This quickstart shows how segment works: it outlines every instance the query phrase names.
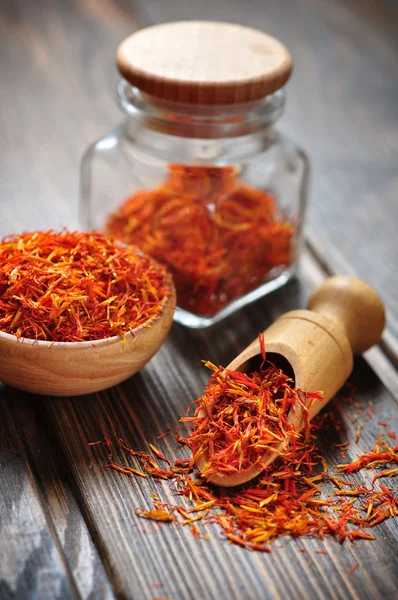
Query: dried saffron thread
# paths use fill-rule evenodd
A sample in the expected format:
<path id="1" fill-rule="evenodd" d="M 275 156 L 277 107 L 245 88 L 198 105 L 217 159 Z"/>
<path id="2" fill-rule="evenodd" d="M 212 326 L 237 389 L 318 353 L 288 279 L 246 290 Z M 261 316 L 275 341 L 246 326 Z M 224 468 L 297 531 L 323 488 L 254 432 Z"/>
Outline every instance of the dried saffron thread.
<path id="1" fill-rule="evenodd" d="M 202 397 L 196 401 L 197 405 L 193 416 L 184 417 L 182 421 L 193 425 L 194 429 L 189 437 L 189 445 L 192 449 L 194 462 L 201 455 L 206 455 L 206 463 L 202 470 L 202 476 L 206 479 L 217 473 L 229 475 L 238 472 L 248 471 L 254 464 L 261 463 L 262 456 L 268 451 L 281 453 L 290 443 L 294 449 L 300 435 L 288 420 L 290 411 L 300 411 L 305 431 L 309 431 L 308 420 L 309 412 L 314 401 L 322 399 L 322 393 L 308 393 L 293 387 L 293 380 L 280 369 L 268 362 L 265 369 L 265 350 L 264 357 L 262 371 L 255 371 L 249 374 L 216 367 L 210 363 L 204 363 L 215 372 L 211 376 Z"/>
<path id="2" fill-rule="evenodd" d="M 356 563 L 351 567 L 350 571 L 350 575 L 353 575 L 355 571 L 360 565 L 359 563 Z"/>
<path id="3" fill-rule="evenodd" d="M 141 463 L 142 470 L 158 480 L 160 474 L 170 481 L 170 487 L 182 501 L 181 505 L 161 501 L 158 495 L 152 498 L 154 509 L 138 511 L 138 515 L 148 519 L 167 520 L 181 526 L 189 525 L 194 536 L 203 537 L 197 525 L 218 525 L 228 541 L 251 550 L 266 552 L 271 550 L 270 542 L 280 536 L 308 536 L 322 540 L 327 536 L 339 541 L 375 540 L 375 536 L 368 531 L 383 521 L 398 516 L 398 499 L 395 489 L 391 489 L 374 476 L 370 489 L 346 478 L 352 474 L 364 469 L 376 470 L 378 475 L 391 479 L 397 476 L 397 469 L 387 467 L 398 463 L 398 446 L 393 447 L 385 440 L 377 439 L 373 450 L 359 455 L 353 462 L 338 466 L 336 473 L 329 473 L 327 465 L 319 450 L 316 433 L 328 425 L 340 427 L 332 413 L 318 415 L 311 424 L 307 441 L 304 432 L 284 451 L 273 465 L 266 468 L 257 481 L 239 489 L 216 489 L 196 473 L 193 459 L 180 459 L 172 462 L 154 446 L 150 453 L 132 450 L 120 439 L 119 444 L 125 453 Z M 188 447 L 192 445 L 191 436 L 195 434 L 195 430 L 185 438 L 177 437 L 178 441 Z M 155 459 L 168 465 L 167 476 L 161 465 L 157 464 Z M 329 481 L 334 486 L 330 490 Z"/>
<path id="4" fill-rule="evenodd" d="M 350 540 L 374 540 L 375 536 L 364 530 L 374 526 L 386 519 L 398 516 L 398 499 L 392 490 L 380 483 L 380 489 L 359 487 L 361 493 L 352 498 L 349 487 L 346 494 L 347 502 L 342 502 L 341 495 L 322 490 L 329 479 L 329 473 L 314 475 L 314 471 L 322 464 L 313 437 L 310 445 L 302 440 L 298 441 L 296 450 L 279 459 L 278 470 L 267 469 L 256 484 L 237 490 L 218 490 L 199 478 L 195 472 L 192 460 L 182 473 L 180 467 L 171 466 L 168 478 L 173 482 L 177 495 L 185 499 L 186 504 L 171 504 L 152 498 L 154 510 L 136 510 L 137 515 L 149 519 L 173 522 L 182 526 L 200 522 L 206 525 L 217 524 L 230 542 L 254 550 L 270 552 L 269 542 L 275 538 L 283 535 L 300 536 L 304 535 L 322 539 L 329 535 L 339 541 Z M 145 471 L 146 465 L 155 460 L 150 453 L 132 451 L 123 442 L 119 442 L 128 454 L 137 456 Z M 325 414 L 317 418 L 312 430 L 320 429 L 325 419 Z M 340 487 L 356 483 L 340 479 Z M 393 449 L 389 448 L 390 457 L 397 459 Z M 149 475 L 156 477 L 156 470 L 153 466 Z"/>
<path id="5" fill-rule="evenodd" d="M 60 232 L 50 231 L 35 232 L 6 237 L 0 243 L 0 331 L 35 340 L 73 342 L 102 339 L 117 335 L 123 335 L 137 327 L 150 325 L 151 321 L 159 316 L 170 295 L 170 282 L 166 269 L 133 247 L 125 248 L 114 243 L 112 239 L 100 234 L 64 230 Z"/>
<path id="6" fill-rule="evenodd" d="M 107 231 L 123 242 L 136 244 L 160 262 L 166 264 L 172 274 L 177 289 L 179 306 L 200 316 L 212 316 L 232 301 L 278 275 L 293 261 L 293 245 L 294 225 L 285 218 L 279 219 L 276 199 L 270 192 L 252 188 L 238 181 L 235 167 L 201 167 L 170 164 L 168 179 L 161 185 L 152 190 L 138 191 L 122 203 L 120 207 L 109 217 L 105 227 Z"/>

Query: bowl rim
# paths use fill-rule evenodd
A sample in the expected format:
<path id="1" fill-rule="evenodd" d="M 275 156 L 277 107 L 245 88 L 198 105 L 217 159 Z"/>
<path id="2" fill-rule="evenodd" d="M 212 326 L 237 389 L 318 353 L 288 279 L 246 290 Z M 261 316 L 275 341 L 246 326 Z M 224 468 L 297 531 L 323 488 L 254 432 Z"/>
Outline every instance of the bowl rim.
<path id="1" fill-rule="evenodd" d="M 160 306 L 160 310 L 148 320 L 133 329 L 128 330 L 125 334 L 120 334 L 106 338 L 102 338 L 97 340 L 87 340 L 79 342 L 68 342 L 58 341 L 36 340 L 31 338 L 19 337 L 13 334 L 10 334 L 0 330 L 0 338 L 13 343 L 50 348 L 71 348 L 75 347 L 82 348 L 94 348 L 105 345 L 111 345 L 119 340 L 128 339 L 134 335 L 134 339 L 145 329 L 147 329 L 159 320 L 163 316 L 171 301 L 176 299 L 176 292 L 173 280 L 170 274 L 168 274 L 168 291 L 163 298 Z M 174 307 L 169 307 L 174 311 L 176 307 L 174 302 Z"/>

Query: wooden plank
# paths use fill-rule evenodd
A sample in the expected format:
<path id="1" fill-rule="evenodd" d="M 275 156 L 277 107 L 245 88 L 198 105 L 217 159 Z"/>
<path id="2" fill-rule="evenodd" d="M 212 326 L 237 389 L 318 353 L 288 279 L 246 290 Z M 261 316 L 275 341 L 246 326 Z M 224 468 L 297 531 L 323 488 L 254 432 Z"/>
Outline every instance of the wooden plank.
<path id="1" fill-rule="evenodd" d="M 116 589 L 121 590 L 130 598 L 146 598 L 156 594 L 177 599 L 203 597 L 210 598 L 257 598 L 260 589 L 263 598 L 347 598 L 375 599 L 393 596 L 398 582 L 398 557 L 395 550 L 397 523 L 387 522 L 373 530 L 377 537 L 377 542 L 339 545 L 335 542 L 287 539 L 277 540 L 271 555 L 260 555 L 229 545 L 211 527 L 209 542 L 195 539 L 183 529 L 172 526 L 158 527 L 149 521 L 144 523 L 133 515 L 134 507 L 150 507 L 149 493 L 156 491 L 165 499 L 174 498 L 166 485 L 159 485 L 147 479 L 134 481 L 128 477 L 101 469 L 110 451 L 116 459 L 127 461 L 116 445 L 109 448 L 103 444 L 88 446 L 89 442 L 102 440 L 105 435 L 115 443 L 120 436 L 135 449 L 147 449 L 148 442 L 156 443 L 169 456 L 182 455 L 171 437 L 159 440 L 155 437 L 175 425 L 191 401 L 200 394 L 207 379 L 207 374 L 200 361 L 204 358 L 225 365 L 281 312 L 302 304 L 313 285 L 313 278 L 304 272 L 301 285 L 294 284 L 240 313 L 239 320 L 232 318 L 208 331 L 188 331 L 177 325 L 159 354 L 136 376 L 118 387 L 94 396 L 70 399 L 55 399 L 42 405 L 57 433 L 79 491 L 80 501 L 98 545 L 102 549 Z M 353 381 L 358 387 L 357 399 L 366 407 L 371 404 L 376 412 L 365 428 L 357 445 L 351 447 L 349 458 L 353 459 L 357 452 L 372 447 L 375 436 L 383 430 L 376 422 L 392 417 L 391 428 L 398 427 L 397 404 L 365 362 L 362 358 L 356 364 Z M 343 419 L 345 432 L 329 431 L 322 432 L 322 447 L 329 464 L 334 465 L 341 460 L 337 449 L 331 445 L 346 438 L 353 441 L 358 424 L 352 423 L 354 409 L 335 400 L 332 407 Z M 355 576 L 348 572 L 357 561 L 360 565 Z M 314 551 L 327 549 L 328 556 L 317 555 Z M 361 476 L 360 480 L 369 483 L 371 475 Z M 310 554 L 300 554 L 299 547 L 307 548 Z"/>
<path id="2" fill-rule="evenodd" d="M 45 582 L 50 597 L 57 597 L 51 582 L 61 580 L 67 569 L 62 559 L 61 543 L 73 570 L 84 564 L 102 577 L 92 538 L 119 597 L 146 598 L 164 595 L 174 599 L 203 596 L 207 598 L 369 598 L 394 597 L 397 581 L 396 532 L 391 521 L 379 526 L 377 543 L 340 546 L 326 542 L 330 557 L 311 554 L 309 569 L 294 540 L 282 540 L 271 556 L 260 556 L 226 544 L 213 533 L 209 543 L 192 539 L 187 532 L 166 527 L 159 531 L 147 523 L 145 534 L 133 520 L 132 507 L 143 504 L 149 492 L 159 487 L 146 480 L 135 485 L 117 474 L 103 472 L 99 447 L 90 450 L 86 443 L 103 435 L 123 436 L 135 447 L 142 447 L 181 416 L 190 400 L 200 393 L 207 377 L 199 362 L 202 357 L 225 363 L 280 311 L 302 304 L 313 282 L 306 265 L 307 281 L 301 287 L 297 282 L 208 332 L 190 332 L 176 325 L 165 347 L 143 372 L 121 386 L 106 393 L 82 399 L 36 401 L 31 418 L 40 406 L 63 451 L 47 464 L 38 454 L 50 446 L 34 440 L 34 430 L 16 408 L 29 451 L 40 486 L 45 490 L 60 540 L 42 548 L 21 578 L 20 592 L 36 591 L 34 576 Z M 299 67 L 289 89 L 289 109 L 283 127 L 305 143 L 315 160 L 315 178 L 308 230 L 314 249 L 336 269 L 357 271 L 385 291 L 394 317 L 395 282 L 390 280 L 396 249 L 396 238 L 390 234 L 396 218 L 392 164 L 395 149 L 396 41 L 392 36 L 393 18 L 379 19 L 379 11 L 363 11 L 374 2 L 356 2 L 355 12 L 347 3 L 309 0 L 293 3 L 282 0 L 277 2 L 202 0 L 201 5 L 173 0 L 147 0 L 144 9 L 145 22 L 196 17 L 234 20 L 276 33 L 291 47 Z M 18 0 L 1 5 L 0 32 L 5 51 L 0 56 L 0 68 L 9 84 L 2 89 L 1 135 L 8 150 L 1 164 L 2 208 L 1 233 L 30 228 L 77 224 L 78 163 L 87 144 L 111 127 L 120 118 L 114 99 L 113 53 L 119 41 L 136 26 L 130 3 L 83 0 L 73 3 Z M 15 456 L 22 449 L 6 406 L 7 426 L 13 430 L 12 442 L 2 435 L 2 460 L 16 460 L 16 469 L 2 487 L 1 501 L 4 505 L 25 480 L 25 505 L 16 514 L 1 510 L 7 521 L 2 533 L 10 549 L 22 550 L 23 509 L 30 514 L 27 530 L 42 521 L 41 502 L 28 459 Z M 375 401 L 379 417 L 396 414 L 396 404 L 362 360 L 355 371 L 363 402 Z M 67 511 L 77 519 L 69 530 L 69 547 L 62 537 Z M 20 574 L 16 562 L 7 573 L 8 588 Z M 95 589 L 81 581 L 79 589 L 82 596 L 91 589 L 101 594 L 101 580 Z M 371 424 L 357 448 L 364 447 L 377 426 Z M 331 445 L 337 438 L 324 439 L 324 449 L 333 464 Z M 377 211 L 373 205 L 378 185 L 384 194 Z M 22 414 L 32 397 L 18 394 Z M 349 413 L 343 413 L 351 437 L 354 432 Z M 357 559 L 361 566 L 352 577 L 347 572 Z M 66 487 L 55 476 L 60 468 L 65 475 Z M 40 564 L 50 564 L 53 581 L 47 570 L 43 576 Z M 90 534 L 85 529 L 75 504 L 80 507 Z M 305 542 L 307 549 L 324 548 L 318 543 Z M 78 543 L 87 543 L 87 553 L 79 554 Z M 7 402 L 12 403 L 17 395 L 7 389 Z M 33 535 L 23 547 L 35 548 Z M 156 442 L 168 450 L 172 441 Z M 89 469 L 93 456 L 98 461 Z"/>
<path id="3" fill-rule="evenodd" d="M 9 411 L 22 443 L 37 485 L 48 508 L 52 523 L 69 569 L 73 575 L 75 583 L 81 597 L 85 599 L 92 597 L 98 600 L 110 600 L 114 595 L 96 548 L 88 530 L 70 484 L 68 467 L 40 411 L 41 399 L 36 399 L 31 395 L 15 390 L 7 390 L 7 394 L 12 400 L 9 404 Z M 43 590 L 39 590 L 41 599 L 44 597 Z"/>
<path id="4" fill-rule="evenodd" d="M 2 44 L 0 56 L 0 70 L 7 84 L 2 86 L 0 121 L 0 135 L 5 148 L 0 165 L 0 188 L 2 200 L 0 227 L 0 236 L 23 230 L 68 226 L 74 229 L 78 224 L 79 163 L 84 151 L 99 135 L 114 127 L 122 115 L 117 105 L 115 89 L 116 75 L 114 56 L 118 43 L 136 27 L 133 11 L 121 0 L 110 3 L 105 0 L 81 0 L 77 2 L 57 2 L 17 0 L 0 3 L 0 33 Z"/>
<path id="5" fill-rule="evenodd" d="M 0 115 L 1 137 L 7 149 L 0 163 L 0 185 L 2 200 L 0 235 L 15 231 L 66 225 L 76 227 L 78 223 L 78 167 L 82 152 L 97 134 L 98 127 L 105 129 L 119 114 L 113 95 L 114 79 L 113 54 L 119 40 L 134 27 L 133 13 L 118 3 L 97 2 L 63 3 L 18 1 L 0 5 L 0 31 L 3 47 L 0 57 L 0 68 L 7 85 L 2 86 L 2 101 Z M 23 395 L 7 390 L 9 428 L 13 435 L 18 431 L 18 441 L 3 433 L 0 455 L 2 461 L 0 511 L 2 522 L 0 569 L 1 578 L 0 597 L 9 598 L 12 590 L 17 590 L 19 598 L 31 597 L 48 598 L 80 596 L 87 599 L 92 593 L 97 598 L 109 598 L 113 595 L 97 553 L 68 483 L 60 457 L 54 448 L 30 395 Z M 82 84 L 87 78 L 87 66 L 95 56 L 98 61 L 97 68 L 102 82 L 85 88 Z M 66 578 L 63 551 L 79 590 L 69 591 L 71 584 Z M 109 90 L 105 97 L 98 93 L 102 88 Z M 19 458 L 20 444 L 24 445 L 24 454 Z M 44 513 L 40 502 L 49 503 Z"/>
<path id="6" fill-rule="evenodd" d="M 24 599 L 76 599 L 80 598 L 45 504 L 38 488 L 19 435 L 15 428 L 8 406 L 13 401 L 13 391 L 1 387 L 0 408 L 2 416 L 0 420 L 0 594 L 1 600 Z"/>

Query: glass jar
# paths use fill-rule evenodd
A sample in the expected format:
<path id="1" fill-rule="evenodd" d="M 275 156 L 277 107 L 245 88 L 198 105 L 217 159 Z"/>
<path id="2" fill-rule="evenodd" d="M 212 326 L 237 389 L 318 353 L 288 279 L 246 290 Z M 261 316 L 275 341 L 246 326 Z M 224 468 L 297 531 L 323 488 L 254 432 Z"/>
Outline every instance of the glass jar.
<path id="1" fill-rule="evenodd" d="M 220 82 L 210 81 L 203 95 L 203 80 L 198 83 L 194 68 L 190 75 L 190 92 L 177 93 L 181 78 L 167 73 L 168 93 L 163 92 L 167 87 L 159 84 L 159 74 L 153 74 L 152 83 L 142 78 L 143 68 L 131 68 L 131 56 L 138 56 L 127 43 L 137 37 L 137 32 L 124 42 L 118 52 L 118 66 L 124 77 L 117 86 L 119 103 L 126 116 L 119 126 L 89 148 L 83 157 L 81 177 L 81 209 L 85 227 L 109 232 L 122 242 L 134 244 L 168 266 L 176 285 L 178 301 L 175 320 L 190 327 L 203 327 L 211 325 L 245 305 L 285 284 L 295 273 L 300 246 L 309 168 L 305 152 L 275 129 L 273 125 L 283 112 L 285 95 L 279 83 L 287 79 L 292 66 L 288 64 L 278 81 L 273 71 L 273 87 L 268 84 L 251 94 L 235 93 L 243 85 L 237 78 L 233 95 L 225 88 L 215 94 L 214 89 Z M 168 39 L 178 39 L 178 27 L 196 26 L 191 22 L 157 26 L 140 31 L 159 41 L 159 29 L 168 28 Z M 247 31 L 251 45 L 258 49 L 258 38 L 253 43 L 253 35 L 258 33 L 269 44 L 279 44 L 290 59 L 285 48 L 273 38 L 247 28 L 239 28 L 238 39 L 242 52 L 242 30 Z M 238 28 L 227 24 L 199 23 L 199 40 L 205 45 L 204 28 L 211 26 L 212 33 L 206 42 L 214 41 L 214 27 Z M 197 59 L 188 53 L 187 61 L 197 66 L 203 58 L 203 47 Z M 203 101 L 198 96 L 207 95 L 213 99 Z M 174 76 L 176 88 L 169 84 Z"/>

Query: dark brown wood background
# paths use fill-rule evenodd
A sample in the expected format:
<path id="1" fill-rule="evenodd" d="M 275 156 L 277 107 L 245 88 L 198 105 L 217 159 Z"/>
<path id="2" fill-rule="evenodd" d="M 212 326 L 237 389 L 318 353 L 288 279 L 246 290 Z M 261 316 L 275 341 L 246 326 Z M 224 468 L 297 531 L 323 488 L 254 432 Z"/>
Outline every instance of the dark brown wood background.
<path id="1" fill-rule="evenodd" d="M 235 599 L 342 598 L 397 598 L 398 548 L 396 524 L 391 521 L 377 527 L 377 542 L 340 545 L 333 542 L 278 540 L 271 555 L 260 555 L 229 545 L 211 529 L 209 542 L 193 539 L 188 532 L 165 526 L 158 531 L 149 522 L 144 533 L 132 514 L 135 506 L 144 506 L 149 492 L 160 487 L 146 480 L 133 483 L 117 473 L 104 472 L 101 466 L 106 453 L 101 446 L 87 447 L 87 443 L 106 435 L 115 440 L 120 436 L 139 449 L 177 421 L 193 398 L 201 392 L 208 377 L 200 362 L 203 357 L 224 365 L 279 314 L 293 307 L 303 306 L 312 287 L 330 272 L 356 273 L 376 286 L 388 305 L 388 328 L 382 346 L 357 361 L 353 377 L 363 406 L 372 401 L 377 415 L 367 424 L 356 449 L 369 448 L 380 429 L 376 422 L 392 416 L 397 430 L 398 377 L 393 365 L 398 363 L 398 278 L 395 271 L 398 254 L 398 10 L 394 1 L 380 0 L 148 0 L 4 0 L 0 4 L 0 171 L 1 209 L 0 234 L 27 229 L 78 225 L 78 171 L 81 154 L 87 145 L 113 127 L 121 118 L 115 99 L 114 51 L 121 40 L 140 25 L 164 21 L 196 18 L 233 21 L 263 29 L 284 41 L 295 57 L 296 71 L 288 87 L 288 108 L 280 127 L 307 147 L 313 163 L 313 180 L 306 232 L 308 244 L 303 257 L 300 280 L 208 331 L 192 332 L 176 325 L 162 349 L 143 371 L 119 387 L 83 398 L 40 398 L 5 387 L 0 394 L 0 599 L 110 598 Z M 356 437 L 349 409 L 335 401 L 332 408 L 342 416 L 347 430 L 340 436 Z M 325 455 L 332 466 L 337 460 L 331 444 L 339 439 L 334 431 L 323 439 Z M 158 445 L 174 455 L 176 446 L 167 438 Z M 349 570 L 357 561 L 361 565 L 351 577 Z M 327 549 L 328 555 L 315 555 L 315 549 Z M 299 546 L 308 548 L 310 554 L 298 553 Z"/>

